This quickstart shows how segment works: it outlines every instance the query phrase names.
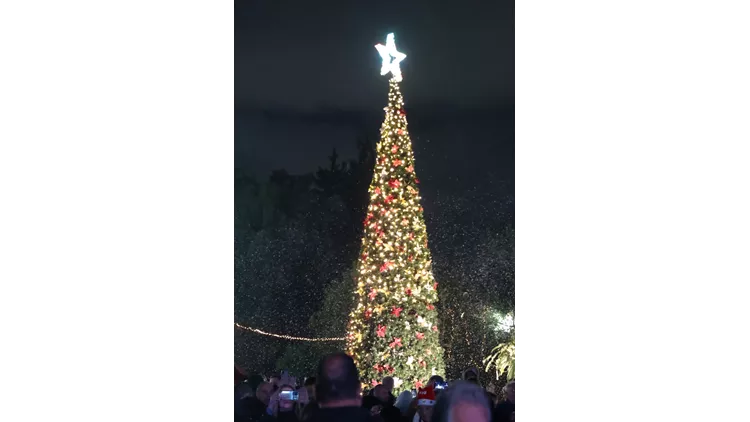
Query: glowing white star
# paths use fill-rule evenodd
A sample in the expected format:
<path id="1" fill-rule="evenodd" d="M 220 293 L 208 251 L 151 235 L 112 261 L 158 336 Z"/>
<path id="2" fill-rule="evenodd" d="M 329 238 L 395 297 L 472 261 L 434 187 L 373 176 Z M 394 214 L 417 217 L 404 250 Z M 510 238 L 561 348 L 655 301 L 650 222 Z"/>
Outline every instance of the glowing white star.
<path id="1" fill-rule="evenodd" d="M 381 70 L 381 75 L 385 75 L 390 72 L 393 76 L 393 79 L 398 82 L 402 81 L 402 77 L 399 65 L 400 62 L 405 59 L 406 55 L 396 50 L 394 33 L 389 33 L 387 37 L 386 45 L 378 44 L 375 46 L 382 58 L 383 62 Z"/>

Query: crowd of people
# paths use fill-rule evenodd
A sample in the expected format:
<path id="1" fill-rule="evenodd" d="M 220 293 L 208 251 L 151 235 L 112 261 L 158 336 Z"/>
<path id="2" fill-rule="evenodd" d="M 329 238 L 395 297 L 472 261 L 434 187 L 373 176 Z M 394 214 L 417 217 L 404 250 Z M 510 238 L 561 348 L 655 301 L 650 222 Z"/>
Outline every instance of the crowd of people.
<path id="1" fill-rule="evenodd" d="M 440 376 L 432 376 L 426 385 L 415 392 L 403 391 L 396 397 L 394 393 L 394 379 L 388 376 L 368 391 L 363 391 L 358 371 L 351 357 L 343 353 L 335 353 L 321 358 L 316 376 L 307 378 L 300 384 L 286 373 L 271 376 L 266 380 L 258 375 L 239 380 L 235 386 L 235 422 L 366 422 L 515 422 L 515 380 L 508 382 L 502 389 L 499 396 L 481 387 L 479 383 L 476 369 L 470 369 L 464 372 L 462 379 L 448 383 Z"/>

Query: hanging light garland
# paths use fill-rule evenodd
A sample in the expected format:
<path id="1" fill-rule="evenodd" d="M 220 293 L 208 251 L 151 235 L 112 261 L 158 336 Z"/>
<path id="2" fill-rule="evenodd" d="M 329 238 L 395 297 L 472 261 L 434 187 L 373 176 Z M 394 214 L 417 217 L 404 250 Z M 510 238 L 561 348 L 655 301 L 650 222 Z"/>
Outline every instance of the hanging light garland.
<path id="1" fill-rule="evenodd" d="M 338 337 L 316 338 L 299 337 L 280 334 L 270 333 L 254 328 L 241 325 L 242 324 L 235 323 L 236 327 L 244 330 L 254 332 L 258 334 L 289 340 L 302 341 L 318 342 L 339 341 L 344 341 L 347 339 L 344 337 Z"/>

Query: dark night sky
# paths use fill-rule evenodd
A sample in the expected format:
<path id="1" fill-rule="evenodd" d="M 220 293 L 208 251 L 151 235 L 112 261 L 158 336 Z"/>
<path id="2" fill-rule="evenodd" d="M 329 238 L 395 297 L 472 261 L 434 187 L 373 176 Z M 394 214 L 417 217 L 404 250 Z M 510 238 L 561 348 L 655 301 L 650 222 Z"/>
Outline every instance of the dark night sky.
<path id="1" fill-rule="evenodd" d="M 395 32 L 397 49 L 408 55 L 402 66 L 404 80 L 401 85 L 414 144 L 418 172 L 425 183 L 452 183 L 458 189 L 483 189 L 482 183 L 513 182 L 514 25 L 513 2 L 480 0 L 444 1 L 365 1 L 235 0 L 235 165 L 248 168 L 263 178 L 273 169 L 284 168 L 293 173 L 308 172 L 324 164 L 334 145 L 344 158 L 354 157 L 356 136 L 366 135 L 376 141 L 387 99 L 387 77 L 379 74 L 381 62 L 374 45 L 385 40 L 387 32 Z"/>

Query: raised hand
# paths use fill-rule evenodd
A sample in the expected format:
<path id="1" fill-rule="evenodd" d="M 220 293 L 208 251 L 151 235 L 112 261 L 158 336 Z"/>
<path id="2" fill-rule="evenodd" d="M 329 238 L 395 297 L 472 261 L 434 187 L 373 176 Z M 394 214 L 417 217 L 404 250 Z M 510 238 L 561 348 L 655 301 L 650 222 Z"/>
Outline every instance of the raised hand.
<path id="1" fill-rule="evenodd" d="M 309 403 L 309 396 L 306 388 L 304 387 L 299 387 L 301 388 L 297 389 L 299 395 L 298 397 L 298 401 L 303 404 L 305 404 Z"/>

